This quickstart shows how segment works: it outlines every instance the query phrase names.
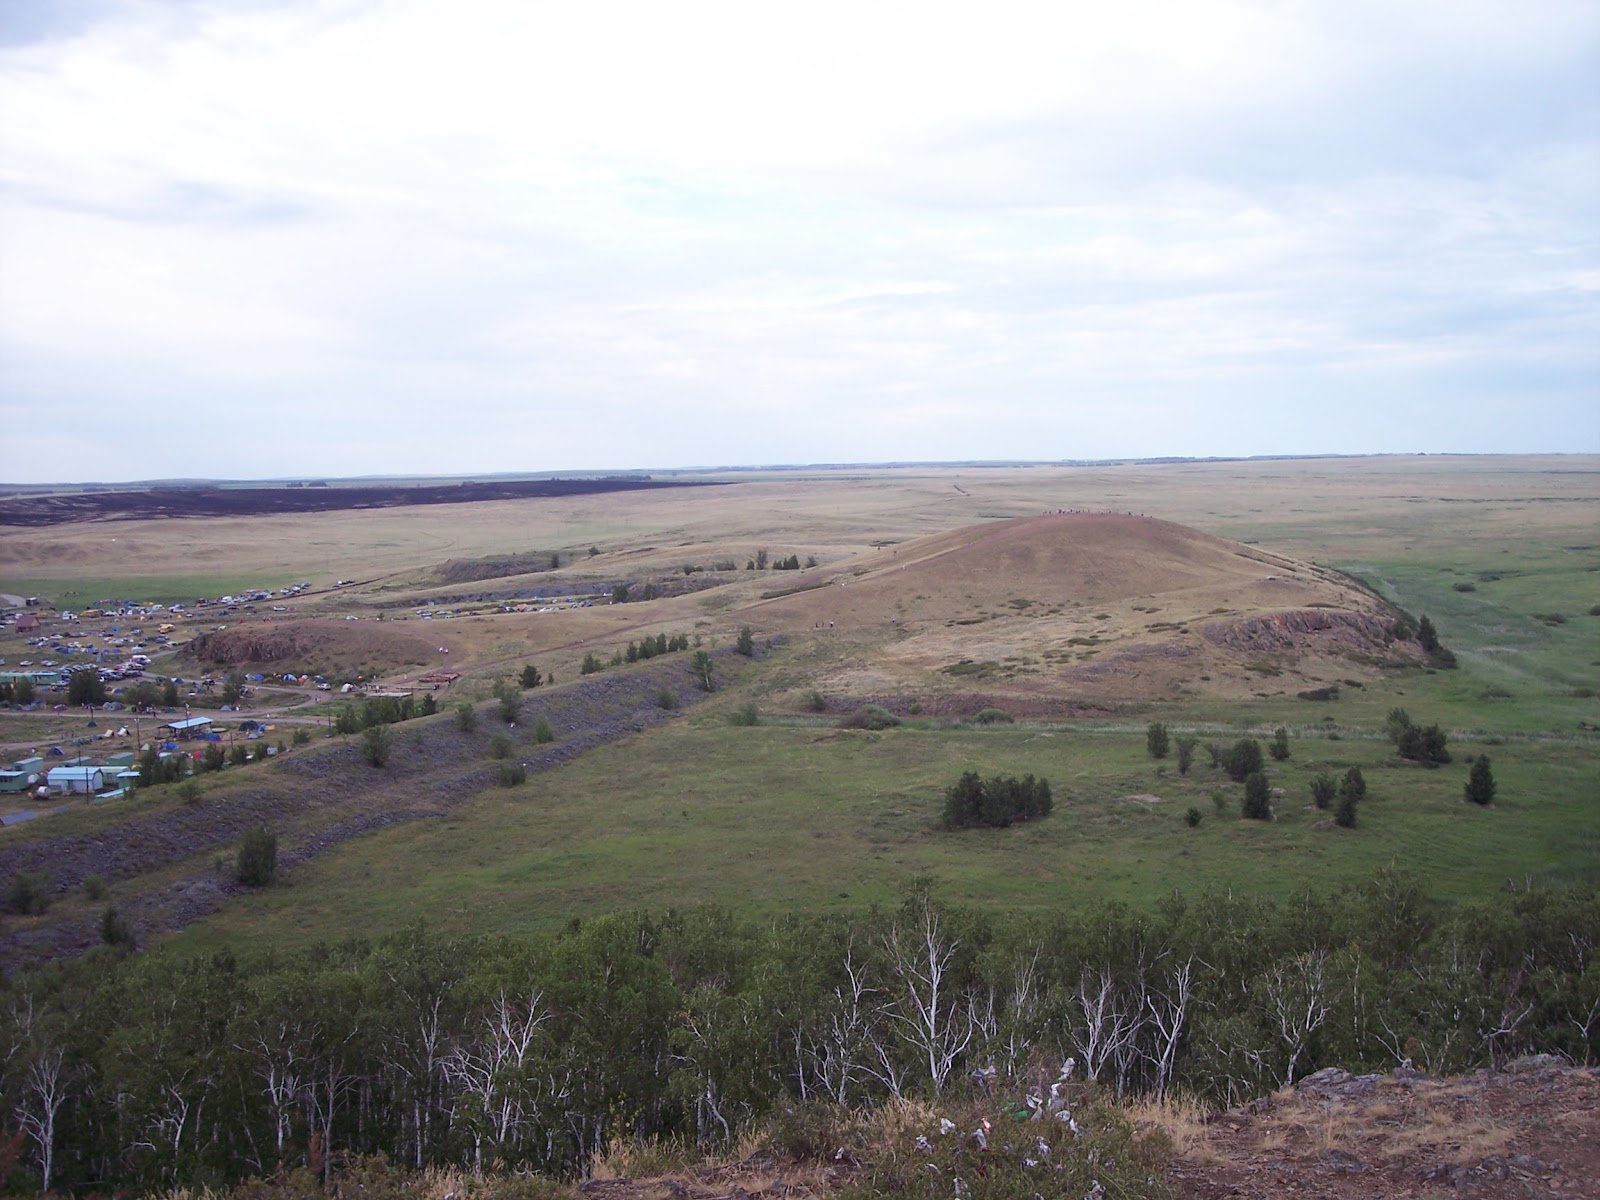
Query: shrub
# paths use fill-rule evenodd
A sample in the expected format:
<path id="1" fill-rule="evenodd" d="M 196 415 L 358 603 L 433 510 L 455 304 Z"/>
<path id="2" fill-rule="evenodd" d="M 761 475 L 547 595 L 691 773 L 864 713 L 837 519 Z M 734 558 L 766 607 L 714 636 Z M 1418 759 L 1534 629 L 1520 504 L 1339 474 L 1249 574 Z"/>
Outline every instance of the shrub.
<path id="1" fill-rule="evenodd" d="M 1476 591 L 1475 583 L 1467 582 L 1458 582 L 1453 585 L 1453 590 L 1459 593 L 1471 593 Z"/>
<path id="2" fill-rule="evenodd" d="M 223 768 L 226 758 L 225 753 L 220 743 L 209 743 L 204 750 L 200 763 L 201 770 L 207 772 L 214 772 L 219 771 Z"/>
<path id="3" fill-rule="evenodd" d="M 811 690 L 803 700 L 802 707 L 809 712 L 822 713 L 827 710 L 827 698 L 818 690 Z"/>
<path id="4" fill-rule="evenodd" d="M 392 748 L 392 737 L 387 725 L 373 725 L 364 730 L 361 741 L 361 751 L 363 760 L 371 767 L 382 768 L 387 764 Z"/>
<path id="5" fill-rule="evenodd" d="M 1216 813 L 1219 817 L 1226 816 L 1229 806 L 1229 799 L 1227 793 L 1221 789 L 1213 789 L 1209 795 Z"/>
<path id="6" fill-rule="evenodd" d="M 900 725 L 900 719 L 879 706 L 869 704 L 862 706 L 842 719 L 839 724 L 839 728 L 869 730 L 881 730 Z"/>
<path id="7" fill-rule="evenodd" d="M 975 772 L 968 771 L 946 790 L 942 824 L 946 830 L 984 826 L 1002 828 L 1012 824 L 1048 816 L 1054 807 L 1049 783 L 1030 774 L 1020 779 L 999 775 L 983 781 Z"/>
<path id="8" fill-rule="evenodd" d="M 38 915 L 48 911 L 51 898 L 51 880 L 49 874 L 43 870 L 35 872 L 19 871 L 13 875 L 8 883 L 4 897 L 4 907 L 9 912 L 20 915 Z"/>
<path id="9" fill-rule="evenodd" d="M 586 653 L 580 667 L 580 674 L 585 675 L 597 673 L 603 669 L 603 665 L 592 651 Z"/>
<path id="10" fill-rule="evenodd" d="M 1496 785 L 1487 755 L 1479 755 L 1473 764 L 1468 780 L 1464 786 L 1464 797 L 1470 802 L 1483 806 L 1491 804 L 1495 797 Z"/>
<path id="11" fill-rule="evenodd" d="M 690 672 L 694 679 L 697 687 L 701 690 L 709 693 L 715 691 L 714 664 L 708 653 L 703 650 L 696 650 L 691 660 Z"/>
<path id="12" fill-rule="evenodd" d="M 657 693 L 656 703 L 659 708 L 669 711 L 676 710 L 679 706 L 679 699 L 675 691 L 666 686 L 662 686 Z"/>
<path id="13" fill-rule="evenodd" d="M 519 677 L 519 684 L 525 690 L 536 688 L 541 684 L 541 675 L 535 664 L 529 663 L 524 666 Z"/>
<path id="14" fill-rule="evenodd" d="M 1391 709 L 1387 715 L 1384 725 L 1385 734 L 1397 747 L 1407 731 L 1413 728 L 1413 723 L 1406 709 L 1399 707 Z"/>
<path id="15" fill-rule="evenodd" d="M 1155 759 L 1164 759 L 1169 751 L 1169 733 L 1164 723 L 1158 722 L 1153 722 L 1148 725 L 1146 733 L 1147 749 L 1150 756 Z"/>
<path id="16" fill-rule="evenodd" d="M 455 719 L 457 728 L 463 732 L 471 732 L 477 726 L 477 717 L 476 708 L 468 701 L 462 700 L 455 707 Z"/>
<path id="17" fill-rule="evenodd" d="M 239 882 L 250 887 L 265 887 L 275 882 L 277 871 L 277 857 L 278 851 L 276 834 L 266 826 L 260 826 L 246 832 L 241 842 L 236 859 L 236 875 Z"/>
<path id="18" fill-rule="evenodd" d="M 526 770 L 520 762 L 504 762 L 499 765 L 497 772 L 497 781 L 500 787 L 512 787 L 517 786 L 525 782 L 527 775 Z"/>
<path id="19" fill-rule="evenodd" d="M 753 657 L 755 647 L 751 630 L 749 626 L 743 626 L 739 631 L 735 646 L 736 652 L 746 657 Z"/>
<path id="20" fill-rule="evenodd" d="M 503 722 L 513 725 L 520 715 L 522 704 L 521 690 L 507 679 L 500 679 L 494 684 L 493 693 L 498 702 L 498 714 Z"/>
<path id="21" fill-rule="evenodd" d="M 1342 793 L 1340 802 L 1335 814 L 1334 820 L 1337 825 L 1344 828 L 1353 828 L 1356 824 L 1356 810 L 1359 798 L 1352 793 Z"/>
<path id="22" fill-rule="evenodd" d="M 729 715 L 728 720 L 731 725 L 743 727 L 753 727 L 759 723 L 759 710 L 754 701 L 743 703 Z"/>
<path id="23" fill-rule="evenodd" d="M 107 906 L 101 915 L 100 930 L 103 943 L 114 948 L 131 951 L 137 948 L 135 934 L 131 925 L 117 910 L 114 906 Z"/>
<path id="24" fill-rule="evenodd" d="M 1290 751 L 1287 728 L 1280 726 L 1275 730 L 1273 740 L 1269 748 L 1269 752 L 1274 761 L 1287 761 L 1290 756 Z"/>
<path id="25" fill-rule="evenodd" d="M 510 735 L 503 731 L 497 731 L 490 740 L 489 749 L 490 756 L 495 759 L 500 760 L 508 758 L 511 753 L 512 745 Z"/>
<path id="26" fill-rule="evenodd" d="M 1261 820 L 1270 820 L 1272 816 L 1271 807 L 1271 789 L 1267 777 L 1258 770 L 1248 775 L 1245 781 L 1245 787 L 1242 814 L 1245 818 Z"/>
<path id="27" fill-rule="evenodd" d="M 1341 798 L 1352 798 L 1356 802 L 1364 799 L 1367 792 L 1367 786 L 1359 767 L 1353 766 L 1347 770 L 1341 781 L 1339 791 Z"/>
<path id="28" fill-rule="evenodd" d="M 1431 654 L 1438 651 L 1441 647 L 1435 627 L 1428 616 L 1424 614 L 1420 619 L 1417 628 L 1416 637 L 1418 642 L 1425 651 Z"/>
<path id="29" fill-rule="evenodd" d="M 1222 767 L 1226 758 L 1226 753 L 1219 743 L 1212 741 L 1207 746 L 1211 768 L 1215 770 Z"/>
<path id="30" fill-rule="evenodd" d="M 265 761 L 270 755 L 270 744 L 264 739 L 255 742 L 253 757 L 256 762 Z"/>
<path id="31" fill-rule="evenodd" d="M 1409 726 L 1401 734 L 1397 744 L 1399 754 L 1404 758 L 1432 767 L 1449 763 L 1452 759 L 1446 748 L 1446 736 L 1438 724 L 1425 727 Z"/>
<path id="32" fill-rule="evenodd" d="M 1250 775 L 1261 772 L 1263 764 L 1262 751 L 1258 742 L 1253 739 L 1240 739 L 1225 756 L 1225 766 L 1230 778 L 1237 782 L 1245 782 Z"/>
<path id="33" fill-rule="evenodd" d="M 309 730 L 303 727 L 297 727 L 292 736 L 292 743 L 296 746 L 303 746 L 310 743 L 311 735 Z"/>
<path id="34" fill-rule="evenodd" d="M 1190 828 L 1197 827 L 1201 822 L 1203 818 L 1203 814 L 1198 807 L 1190 805 L 1184 815 L 1184 820 Z"/>
<path id="35" fill-rule="evenodd" d="M 228 752 L 228 760 L 230 765 L 241 766 L 247 764 L 249 757 L 249 749 L 247 743 L 233 743 Z"/>
<path id="36" fill-rule="evenodd" d="M 190 806 L 197 805 L 202 799 L 202 790 L 198 782 L 192 779 L 186 779 L 178 787 L 176 793 L 181 801 Z"/>
<path id="37" fill-rule="evenodd" d="M 1192 765 L 1195 749 L 1199 740 L 1193 736 L 1181 736 L 1176 739 L 1177 757 L 1177 765 L 1180 775 L 1187 775 Z"/>
<path id="38" fill-rule="evenodd" d="M 1318 809 L 1325 810 L 1330 807 L 1334 798 L 1338 791 L 1338 784 L 1332 775 L 1327 772 L 1320 772 L 1311 782 L 1310 787 L 1315 805 Z"/>
<path id="39" fill-rule="evenodd" d="M 99 901 L 104 899 L 108 892 L 108 886 L 103 876 L 96 873 L 84 877 L 82 888 L 86 898 L 92 901 Z"/>
<path id="40" fill-rule="evenodd" d="M 975 722 L 980 725 L 1009 724 L 1014 723 L 1014 717 L 1006 711 L 996 708 L 987 708 L 978 712 L 974 718 Z"/>
<path id="41" fill-rule="evenodd" d="M 540 745 L 552 743 L 556 738 L 547 719 L 542 713 L 536 719 L 533 732 L 535 743 Z"/>

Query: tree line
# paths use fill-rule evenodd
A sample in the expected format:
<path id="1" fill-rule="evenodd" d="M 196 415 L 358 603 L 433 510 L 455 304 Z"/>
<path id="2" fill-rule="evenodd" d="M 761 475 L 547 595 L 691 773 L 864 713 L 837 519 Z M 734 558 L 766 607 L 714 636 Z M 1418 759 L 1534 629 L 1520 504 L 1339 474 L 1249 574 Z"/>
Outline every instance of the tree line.
<path id="1" fill-rule="evenodd" d="M 1149 912 L 1107 902 L 1085 910 L 1000 917 L 941 902 L 925 885 L 910 889 L 898 907 L 845 915 L 793 914 L 757 922 L 714 908 L 578 918 L 550 936 L 451 937 L 414 927 L 383 938 L 254 955 L 150 956 L 107 951 L 8 980 L 0 990 L 0 1144 L 17 1146 L 8 1185 L 84 1190 L 214 1186 L 288 1166 L 327 1172 L 337 1154 L 383 1154 L 396 1163 L 577 1173 L 611 1139 L 674 1138 L 719 1147 L 776 1109 L 816 1103 L 869 1107 L 887 1097 L 956 1096 L 1067 1058 L 1107 1094 L 1164 1093 L 1177 1086 L 1219 1100 L 1238 1100 L 1328 1065 L 1379 1070 L 1407 1061 L 1428 1072 L 1454 1072 L 1544 1050 L 1592 1064 L 1600 1031 L 1600 892 L 1593 883 L 1515 892 L 1453 910 L 1427 901 L 1404 875 L 1388 871 L 1341 893 L 1306 891 L 1278 900 L 1218 892 L 1172 896 Z"/>

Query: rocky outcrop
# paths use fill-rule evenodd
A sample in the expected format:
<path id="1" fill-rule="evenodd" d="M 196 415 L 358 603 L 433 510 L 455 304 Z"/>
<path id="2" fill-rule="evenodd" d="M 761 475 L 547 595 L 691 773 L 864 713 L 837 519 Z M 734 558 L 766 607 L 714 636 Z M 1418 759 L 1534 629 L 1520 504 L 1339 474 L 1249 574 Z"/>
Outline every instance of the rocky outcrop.
<path id="1" fill-rule="evenodd" d="M 1321 647 L 1371 652 L 1382 652 L 1398 658 L 1421 659 L 1421 650 L 1415 643 L 1395 640 L 1390 632 L 1393 621 L 1372 613 L 1317 609 L 1298 609 L 1211 622 L 1202 627 L 1203 636 L 1213 644 L 1236 651 L 1268 652 Z"/>

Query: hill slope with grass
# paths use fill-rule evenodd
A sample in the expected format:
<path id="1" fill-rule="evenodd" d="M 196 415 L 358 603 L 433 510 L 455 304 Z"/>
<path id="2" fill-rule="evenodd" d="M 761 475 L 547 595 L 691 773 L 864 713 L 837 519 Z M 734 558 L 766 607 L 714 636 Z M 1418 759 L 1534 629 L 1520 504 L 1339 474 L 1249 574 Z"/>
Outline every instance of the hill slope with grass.
<path id="1" fill-rule="evenodd" d="M 1189 691 L 1229 696 L 1296 694 L 1419 660 L 1416 647 L 1389 634 L 1398 614 L 1376 595 L 1336 572 L 1155 518 L 1116 513 L 1063 513 L 971 526 L 890 548 L 830 580 L 809 580 L 746 611 L 763 628 L 870 639 L 870 662 L 840 664 L 833 690 L 873 694 L 919 689 L 1011 692 L 1024 712 L 1070 698 L 1104 701 L 1166 698 Z"/>

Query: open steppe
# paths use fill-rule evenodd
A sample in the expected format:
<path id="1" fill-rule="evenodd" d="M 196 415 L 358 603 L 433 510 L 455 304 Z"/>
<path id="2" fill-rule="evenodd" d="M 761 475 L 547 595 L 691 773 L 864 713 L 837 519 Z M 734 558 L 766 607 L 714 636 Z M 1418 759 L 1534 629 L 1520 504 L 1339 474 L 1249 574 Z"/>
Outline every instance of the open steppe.
<path id="1" fill-rule="evenodd" d="M 1443 899 L 1480 895 L 1512 879 L 1593 878 L 1599 861 L 1600 459 L 1554 456 L 765 471 L 715 476 L 721 487 L 250 517 L 107 520 L 0 530 L 0 590 L 79 610 L 107 597 L 189 604 L 162 674 L 296 669 L 393 689 L 445 669 L 461 677 L 437 698 L 484 708 L 477 744 L 461 746 L 449 712 L 396 727 L 396 763 L 374 772 L 344 740 L 320 737 L 337 704 L 308 689 L 252 699 L 272 738 L 314 726 L 315 743 L 204 779 L 203 822 L 160 787 L 112 806 L 54 805 L 65 812 L 0 833 L 6 861 L 40 863 L 44 844 L 102 842 L 96 867 L 158 933 L 221 906 L 191 942 L 302 940 L 392 927 L 415 917 L 462 929 L 552 925 L 581 912 L 704 901 L 759 908 L 847 908 L 891 899 L 912 878 L 931 874 L 960 899 L 1006 908 L 1041 908 L 1111 896 L 1136 901 L 1213 884 L 1278 894 L 1301 884 L 1339 885 L 1398 861 Z M 557 682 L 528 701 L 588 712 L 597 681 L 639 679 L 601 737 L 507 789 L 491 783 L 489 687 L 531 661 Z M 1035 826 L 954 836 L 936 829 L 941 790 L 962 770 L 1045 775 L 1057 790 L 1056 816 Z M 1272 767 L 1276 821 L 1239 821 L 1237 787 L 1210 766 L 1204 744 L 1289 728 L 1293 757 Z M 717 693 L 642 722 L 660 680 L 686 685 L 685 655 L 579 675 L 585 655 L 607 664 L 639 638 L 686 633 L 722 663 Z M 271 818 L 295 867 L 283 888 L 232 900 L 215 883 L 217 860 L 251 821 Z M 1398 761 L 1380 729 L 1395 706 L 1448 730 L 1457 762 L 1433 772 Z M 1311 776 L 1358 764 L 1373 791 L 1356 830 L 1335 830 L 1308 801 Z M 52 915 L 14 920 L 9 935 L 49 947 L 52 927 L 86 926 L 93 913 L 68 884 L 84 872 L 63 861 Z M 0 737 L 16 753 L 80 734 L 83 714 L 3 714 Z M 296 580 L 313 587 L 282 605 L 221 616 L 193 600 Z M 149 822 L 216 828 L 142 861 L 116 852 L 127 832 Z M 1156 719 L 1202 740 L 1191 774 L 1144 754 L 1144 725 Z M 1502 794 L 1488 811 L 1462 804 L 1463 757 L 1490 753 Z M 1427 613 L 1460 666 L 1440 671 L 1391 625 Z M 839 717 L 871 701 L 907 722 L 876 733 L 836 729 Z M 754 662 L 726 653 L 746 625 L 764 650 Z M 0 651 L 13 664 L 29 654 L 13 638 Z M 753 703 L 759 726 L 727 723 Z M 990 708 L 1013 721 L 974 724 Z M 790 556 L 813 567 L 769 569 Z"/>

